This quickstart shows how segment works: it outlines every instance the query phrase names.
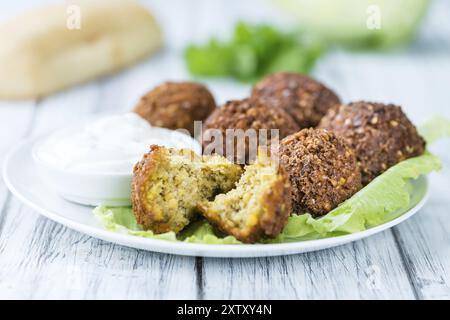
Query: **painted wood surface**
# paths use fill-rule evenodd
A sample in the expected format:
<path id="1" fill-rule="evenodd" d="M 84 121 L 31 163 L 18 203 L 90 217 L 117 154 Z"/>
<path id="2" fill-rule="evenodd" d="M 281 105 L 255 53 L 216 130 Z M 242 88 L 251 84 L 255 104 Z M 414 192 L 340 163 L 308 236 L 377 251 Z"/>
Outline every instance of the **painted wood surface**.
<path id="1" fill-rule="evenodd" d="M 4 182 L 0 179 L 0 298 L 135 299 L 181 298 L 200 299 L 411 299 L 450 299 L 450 170 L 450 142 L 442 141 L 431 148 L 444 160 L 444 170 L 430 178 L 431 193 L 429 202 L 416 216 L 396 227 L 367 239 L 336 248 L 301 255 L 253 259 L 210 259 L 182 257 L 159 254 L 118 246 L 77 233 L 40 216 L 22 204 L 7 191 Z M 251 15 L 251 9 L 258 1 L 188 1 L 170 1 L 170 8 L 161 1 L 146 1 L 155 11 L 169 40 L 166 49 L 155 57 L 117 75 L 83 85 L 50 97 L 34 101 L 0 102 L 0 162 L 7 150 L 23 138 L 38 135 L 99 113 L 122 112 L 130 109 L 141 94 L 158 82 L 168 79 L 184 79 L 188 77 L 181 58 L 183 46 L 191 39 L 200 41 L 212 32 L 223 33 L 241 16 L 253 21 L 264 19 L 269 13 L 263 11 L 259 16 Z M 442 0 L 434 3 L 414 47 L 409 52 L 377 53 L 353 53 L 335 51 L 320 61 L 314 75 L 339 92 L 344 101 L 361 99 L 400 103 L 415 123 L 420 123 L 434 113 L 450 117 L 450 2 Z M 250 88 L 225 81 L 216 80 L 207 82 L 219 101 L 245 96 Z M 1 19 L 28 6 L 19 2 L 9 2 L 0 15 Z M 222 9 L 206 10 L 217 5 Z"/>

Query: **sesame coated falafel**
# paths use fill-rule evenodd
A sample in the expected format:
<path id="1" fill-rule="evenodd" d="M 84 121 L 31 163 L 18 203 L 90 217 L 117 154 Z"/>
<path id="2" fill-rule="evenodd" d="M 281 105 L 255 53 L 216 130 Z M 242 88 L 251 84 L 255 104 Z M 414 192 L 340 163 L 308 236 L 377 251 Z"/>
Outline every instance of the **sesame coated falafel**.
<path id="1" fill-rule="evenodd" d="M 322 120 L 319 127 L 332 131 L 337 135 L 345 139 L 348 144 L 354 149 L 362 175 L 363 186 L 367 184 L 390 167 L 406 159 L 424 154 L 425 148 L 425 141 L 418 133 L 416 128 L 410 121 L 399 106 L 390 104 L 372 103 L 363 101 L 359 101 L 346 105 L 342 105 L 338 108 L 330 111 Z"/>
<path id="2" fill-rule="evenodd" d="M 264 78 L 255 85 L 252 91 L 252 97 L 259 98 L 267 104 L 274 107 L 283 109 L 294 118 L 301 129 L 306 128 L 315 127 L 328 110 L 340 104 L 340 100 L 334 92 L 321 83 L 302 74 L 286 72 L 279 72 L 270 75 Z"/>
<path id="3" fill-rule="evenodd" d="M 255 159 L 258 146 L 270 146 L 272 139 L 281 139 L 299 130 L 298 126 L 292 118 L 285 112 L 281 109 L 271 108 L 257 99 L 248 99 L 227 101 L 224 105 L 213 112 L 206 120 L 204 124 L 202 143 L 205 151 L 213 151 L 222 155 L 230 157 L 228 158 L 238 164 L 250 163 Z M 245 138 L 234 137 L 227 134 L 227 130 L 237 133 L 237 128 L 245 131 L 249 129 L 254 129 L 257 135 L 257 146 L 252 146 L 255 154 L 250 154 L 249 139 Z M 208 145 L 217 143 L 216 139 L 220 139 L 219 148 L 212 150 L 208 150 Z M 261 129 L 267 129 L 267 141 L 260 140 Z M 271 129 L 278 129 L 278 135 L 272 137 Z M 220 133 L 219 137 L 215 137 L 214 133 Z M 246 148 L 243 151 L 242 146 Z"/>
<path id="4" fill-rule="evenodd" d="M 194 121 L 203 121 L 217 107 L 214 98 L 208 89 L 203 85 L 191 82 L 166 82 L 151 90 L 142 97 L 133 110 L 135 112 L 148 121 L 151 125 L 173 129 L 187 129 L 193 136 L 194 132 Z"/>
<path id="5" fill-rule="evenodd" d="M 289 175 L 292 188 L 293 211 L 298 214 L 309 213 L 315 216 L 324 215 L 349 198 L 361 188 L 361 175 L 358 169 L 354 152 L 343 140 L 329 131 L 321 129 L 304 129 L 281 140 L 279 152 L 280 164 Z"/>

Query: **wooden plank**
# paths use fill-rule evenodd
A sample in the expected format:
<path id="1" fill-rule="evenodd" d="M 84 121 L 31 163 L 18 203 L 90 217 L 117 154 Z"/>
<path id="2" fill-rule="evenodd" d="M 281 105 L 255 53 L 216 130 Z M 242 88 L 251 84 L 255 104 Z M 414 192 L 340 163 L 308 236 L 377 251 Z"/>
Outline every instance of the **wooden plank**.
<path id="1" fill-rule="evenodd" d="M 27 135 L 31 127 L 35 112 L 35 105 L 34 101 L 27 101 L 19 103 L 0 102 L 0 163 L 3 165 L 4 158 L 9 150 L 25 136 Z M 3 179 L 0 179 L 0 234 L 1 234 L 8 211 L 8 207 L 10 204 L 11 196 L 6 187 Z M 1 252 L 1 245 L 0 247 L 0 254 Z"/>
<path id="2" fill-rule="evenodd" d="M 365 240 L 344 246 L 317 252 L 282 257 L 226 260 L 220 259 L 205 259 L 202 271 L 202 288 L 203 296 L 207 299 L 413 299 L 414 295 L 398 252 L 393 242 L 392 235 L 388 231 Z"/>
<path id="3" fill-rule="evenodd" d="M 450 153 L 450 142 L 446 139 L 429 148 L 443 160 L 443 171 L 430 177 L 430 197 L 428 202 L 421 212 L 411 219 L 393 229 L 394 234 L 409 273 L 409 277 L 414 286 L 417 297 L 421 299 L 450 299 L 450 227 L 448 220 L 450 185 Z M 450 29 L 450 23 L 448 16 L 450 5 L 449 1 L 434 1 L 425 26 L 422 31 L 422 35 L 414 49 L 420 53 L 421 63 L 411 64 L 408 73 L 409 83 L 416 83 L 409 98 L 417 101 L 416 110 L 421 113 L 421 119 L 427 118 L 429 114 L 436 114 L 450 119 L 450 110 L 448 103 L 450 96 L 448 85 L 450 81 L 450 59 L 448 59 L 450 48 L 450 40 L 448 36 Z"/>
<path id="4" fill-rule="evenodd" d="M 408 271 L 408 277 L 413 285 L 416 296 L 420 299 L 450 299 L 450 226 L 448 222 L 448 209 L 450 189 L 450 153 L 450 142 L 446 140 L 428 147 L 443 160 L 443 170 L 437 174 L 433 174 L 430 178 L 430 197 L 428 202 L 422 210 L 416 216 L 394 228 L 393 233 Z M 448 35 L 450 28 L 450 22 L 447 17 L 450 7 L 450 3 L 446 1 L 434 1 L 432 7 L 418 42 L 413 49 L 418 53 L 415 59 L 410 59 L 409 64 L 403 66 L 402 79 L 397 78 L 397 84 L 394 89 L 398 91 L 402 83 L 407 83 L 410 89 L 410 94 L 403 94 L 406 103 L 415 107 L 410 110 L 417 124 L 434 114 L 450 119 L 450 109 L 448 105 L 450 94 L 448 87 L 450 72 L 450 61 L 447 56 L 450 49 L 450 39 Z"/>
<path id="5" fill-rule="evenodd" d="M 424 208 L 416 216 L 394 228 L 394 233 L 400 248 L 409 272 L 409 276 L 415 288 L 417 296 L 421 299 L 450 299 L 450 233 L 448 196 L 450 193 L 450 154 L 442 152 L 435 152 L 440 155 L 444 162 L 444 167 L 442 171 L 432 176 L 430 180 L 430 199 Z M 450 150 L 450 142 L 447 140 L 438 144 L 435 149 L 446 150 Z"/>
<path id="6" fill-rule="evenodd" d="M 0 162 L 3 162 L 4 157 L 11 147 L 26 135 L 27 135 L 32 123 L 35 107 L 34 101 L 25 101 L 23 102 L 0 102 Z"/>
<path id="7" fill-rule="evenodd" d="M 85 236 L 39 216 L 16 201 L 11 201 L 8 218 L 0 242 L 1 257 L 0 270 L 0 298 L 61 299 L 110 299 L 191 298 L 196 296 L 193 259 L 157 254 L 118 246 Z"/>

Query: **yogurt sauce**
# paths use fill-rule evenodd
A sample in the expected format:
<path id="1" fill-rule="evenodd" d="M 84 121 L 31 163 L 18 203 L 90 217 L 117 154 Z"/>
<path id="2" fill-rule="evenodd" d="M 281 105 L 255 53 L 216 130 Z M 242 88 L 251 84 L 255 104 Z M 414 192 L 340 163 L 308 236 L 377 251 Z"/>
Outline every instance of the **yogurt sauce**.
<path id="1" fill-rule="evenodd" d="M 167 147 L 192 149 L 197 153 L 201 152 L 199 143 L 186 134 L 163 128 L 153 127 L 144 119 L 134 113 L 126 113 L 126 114 L 106 116 L 81 127 L 69 129 L 54 133 L 36 147 L 34 151 L 36 157 L 50 165 L 73 172 L 82 173 L 116 173 L 131 174 L 134 164 L 140 160 L 145 153 L 149 151 L 149 146 L 153 144 L 162 145 Z"/>

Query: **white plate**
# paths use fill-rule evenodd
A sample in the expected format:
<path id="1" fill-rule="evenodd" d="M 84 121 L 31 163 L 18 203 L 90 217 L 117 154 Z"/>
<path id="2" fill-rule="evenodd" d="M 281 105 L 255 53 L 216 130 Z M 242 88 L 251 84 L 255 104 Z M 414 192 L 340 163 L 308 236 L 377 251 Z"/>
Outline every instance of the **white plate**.
<path id="1" fill-rule="evenodd" d="M 424 204 L 428 195 L 428 186 L 426 178 L 422 177 L 414 182 L 414 190 L 413 194 L 414 206 L 397 218 L 382 225 L 358 233 L 330 238 L 291 243 L 275 244 L 233 245 L 212 245 L 165 241 L 120 234 L 105 230 L 94 217 L 92 213 L 92 207 L 84 206 L 69 202 L 58 196 L 56 192 L 42 182 L 36 172 L 36 168 L 31 156 L 31 151 L 34 140 L 26 140 L 15 147 L 6 157 L 3 168 L 3 176 L 7 186 L 16 197 L 46 217 L 73 229 L 96 238 L 130 247 L 157 252 L 193 256 L 216 257 L 253 257 L 272 256 L 301 253 L 333 247 L 364 238 L 390 228 L 407 219 L 417 212 Z"/>

